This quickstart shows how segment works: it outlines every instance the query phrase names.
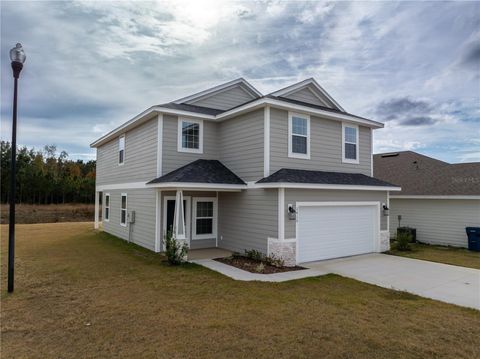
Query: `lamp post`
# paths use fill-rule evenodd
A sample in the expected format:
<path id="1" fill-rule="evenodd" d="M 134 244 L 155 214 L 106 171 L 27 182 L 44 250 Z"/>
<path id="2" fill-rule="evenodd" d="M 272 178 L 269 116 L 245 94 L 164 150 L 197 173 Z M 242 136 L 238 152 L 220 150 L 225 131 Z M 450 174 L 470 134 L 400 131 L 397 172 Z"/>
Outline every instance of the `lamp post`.
<path id="1" fill-rule="evenodd" d="M 18 79 L 26 58 L 24 51 L 21 44 L 17 43 L 15 47 L 10 50 L 10 57 L 14 80 L 13 116 L 12 121 L 12 132 L 11 155 L 10 193 L 9 234 L 8 263 L 8 292 L 11 293 L 14 289 L 14 260 L 15 238 L 15 213 L 16 191 L 16 139 L 17 117 L 17 95 Z"/>

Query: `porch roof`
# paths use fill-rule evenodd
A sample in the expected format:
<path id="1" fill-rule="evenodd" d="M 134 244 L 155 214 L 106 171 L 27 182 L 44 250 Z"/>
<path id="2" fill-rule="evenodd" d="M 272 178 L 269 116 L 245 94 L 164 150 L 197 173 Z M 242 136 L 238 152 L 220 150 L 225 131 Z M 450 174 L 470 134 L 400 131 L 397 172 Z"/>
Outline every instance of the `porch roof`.
<path id="1" fill-rule="evenodd" d="M 209 160 L 199 159 L 153 180 L 147 183 L 147 186 L 158 187 L 179 187 L 210 188 L 233 189 L 242 189 L 247 187 L 246 183 L 218 160 Z"/>

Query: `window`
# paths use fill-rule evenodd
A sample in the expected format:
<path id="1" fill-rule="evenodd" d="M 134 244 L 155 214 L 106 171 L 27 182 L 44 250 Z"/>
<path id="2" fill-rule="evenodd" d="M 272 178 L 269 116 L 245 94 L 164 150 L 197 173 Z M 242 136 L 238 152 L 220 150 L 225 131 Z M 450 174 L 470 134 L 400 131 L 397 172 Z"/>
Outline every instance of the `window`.
<path id="1" fill-rule="evenodd" d="M 216 238 L 216 198 L 194 198 L 194 206 L 193 239 L 203 239 Z"/>
<path id="2" fill-rule="evenodd" d="M 354 163 L 358 164 L 359 162 L 358 133 L 358 126 L 354 125 L 349 125 L 343 124 L 342 127 L 343 131 L 342 132 L 343 137 L 342 152 L 342 157 L 343 162 L 348 163 Z"/>
<path id="3" fill-rule="evenodd" d="M 182 152 L 203 153 L 203 120 L 183 119 L 179 118 L 178 123 L 178 151 Z"/>
<path id="4" fill-rule="evenodd" d="M 124 164 L 125 156 L 125 135 L 123 135 L 119 137 L 119 150 L 118 155 L 119 153 L 118 161 L 119 159 L 119 165 L 123 165 Z"/>
<path id="5" fill-rule="evenodd" d="M 108 222 L 109 221 L 110 205 L 110 194 L 106 193 L 108 194 L 105 194 L 104 215 L 104 220 Z"/>
<path id="6" fill-rule="evenodd" d="M 126 226 L 127 224 L 127 195 L 126 193 L 122 193 L 121 196 L 121 206 L 120 223 L 122 226 Z"/>
<path id="7" fill-rule="evenodd" d="M 309 159 L 310 157 L 310 118 L 308 115 L 304 115 L 292 113 L 289 113 L 289 119 L 288 128 L 289 132 L 288 153 L 289 157 Z"/>

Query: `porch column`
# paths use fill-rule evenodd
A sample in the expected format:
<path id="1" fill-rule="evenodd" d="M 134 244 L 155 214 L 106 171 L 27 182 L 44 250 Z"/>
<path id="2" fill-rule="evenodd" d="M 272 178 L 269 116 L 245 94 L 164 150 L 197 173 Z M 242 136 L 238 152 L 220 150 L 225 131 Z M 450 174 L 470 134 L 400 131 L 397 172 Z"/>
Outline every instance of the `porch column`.
<path id="1" fill-rule="evenodd" d="M 99 207 L 100 193 L 101 192 L 97 191 L 95 193 L 95 201 L 94 220 L 94 228 L 97 229 L 99 228 Z"/>
<path id="2" fill-rule="evenodd" d="M 186 239 L 185 228 L 184 208 L 183 201 L 183 192 L 181 189 L 177 189 L 176 196 L 174 216 L 174 226 L 175 238 L 178 240 L 182 240 Z"/>
<path id="3" fill-rule="evenodd" d="M 284 234 L 285 228 L 285 215 L 284 210 L 285 212 L 285 189 L 283 188 L 279 188 L 278 191 L 278 240 L 283 241 L 285 238 Z"/>

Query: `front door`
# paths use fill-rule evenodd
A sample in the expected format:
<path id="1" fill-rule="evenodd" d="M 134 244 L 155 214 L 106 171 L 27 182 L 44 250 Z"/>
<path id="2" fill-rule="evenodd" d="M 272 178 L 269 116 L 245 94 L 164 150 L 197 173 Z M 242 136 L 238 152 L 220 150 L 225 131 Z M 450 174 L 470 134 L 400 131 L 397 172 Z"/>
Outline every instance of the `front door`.
<path id="1" fill-rule="evenodd" d="M 173 226 L 175 209 L 175 201 L 176 203 L 175 197 L 169 196 L 164 198 L 164 222 L 163 229 L 165 234 L 169 230 L 173 230 Z M 186 232 L 186 238 L 190 243 L 190 210 L 191 212 L 190 202 L 191 198 L 184 196 L 183 205 L 185 222 Z"/>

